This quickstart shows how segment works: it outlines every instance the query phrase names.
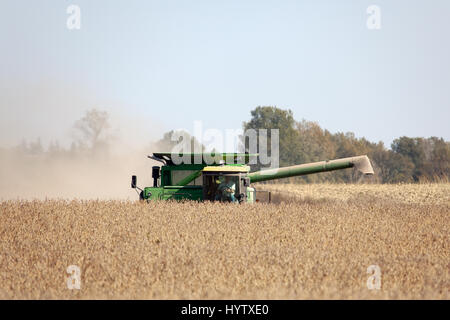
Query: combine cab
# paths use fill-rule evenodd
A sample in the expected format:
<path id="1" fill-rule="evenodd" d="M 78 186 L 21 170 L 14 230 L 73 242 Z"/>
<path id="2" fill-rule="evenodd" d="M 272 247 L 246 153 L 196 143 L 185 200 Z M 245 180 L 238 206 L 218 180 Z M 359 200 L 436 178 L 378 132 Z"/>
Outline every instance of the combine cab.
<path id="1" fill-rule="evenodd" d="M 131 187 L 137 189 L 141 200 L 181 200 L 185 199 L 192 200 L 201 200 L 240 203 L 244 202 L 253 203 L 263 199 L 269 203 L 271 198 L 270 193 L 263 191 L 257 191 L 249 184 L 257 182 L 315 173 L 355 167 L 364 174 L 373 174 L 373 169 L 367 156 L 361 156 L 299 165 L 250 173 L 250 169 L 248 165 L 250 158 L 259 156 L 255 154 L 223 153 L 219 154 L 209 153 L 203 154 L 187 153 L 189 154 L 155 153 L 149 158 L 163 163 L 161 167 L 155 165 L 152 169 L 153 187 L 146 187 L 142 189 L 137 186 L 137 177 L 132 175 Z M 174 161 L 176 155 L 185 161 L 180 163 Z"/>

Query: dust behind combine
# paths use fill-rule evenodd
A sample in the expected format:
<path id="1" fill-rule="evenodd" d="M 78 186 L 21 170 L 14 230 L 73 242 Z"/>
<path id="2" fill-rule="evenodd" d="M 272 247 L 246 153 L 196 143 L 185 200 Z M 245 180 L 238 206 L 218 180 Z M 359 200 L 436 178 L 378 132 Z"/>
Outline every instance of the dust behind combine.
<path id="1" fill-rule="evenodd" d="M 217 203 L 177 202 L 63 201 L 6 201 L 0 203 L 1 220 L 0 231 L 0 298 L 142 298 L 146 299 L 183 298 L 234 298 L 283 298 L 288 299 L 317 298 L 449 298 L 450 281 L 449 268 L 450 184 L 427 185 L 361 185 L 357 186 L 335 185 L 287 185 L 288 195 L 274 192 L 274 203 L 247 205 Z M 66 286 L 66 267 L 74 264 L 81 267 L 81 290 L 68 290 Z M 382 273 L 382 290 L 368 290 L 366 283 L 368 276 L 367 267 L 371 265 L 379 265 Z M 271 185 L 273 192 L 280 186 Z"/>

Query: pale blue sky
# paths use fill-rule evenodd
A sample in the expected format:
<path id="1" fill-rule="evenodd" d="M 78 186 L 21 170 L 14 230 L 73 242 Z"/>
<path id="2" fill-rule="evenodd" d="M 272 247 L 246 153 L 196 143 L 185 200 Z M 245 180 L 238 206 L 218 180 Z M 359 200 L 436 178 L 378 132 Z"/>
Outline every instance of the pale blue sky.
<path id="1" fill-rule="evenodd" d="M 45 0 L 39 1 L 3 0 L 0 9 L 0 118 L 2 142 L 35 136 L 46 138 L 67 135 L 67 127 L 87 109 L 97 106 L 139 121 L 139 125 L 166 130 L 183 127 L 192 131 L 194 120 L 203 120 L 205 128 L 241 128 L 242 121 L 250 119 L 250 111 L 259 105 L 272 105 L 293 110 L 295 118 L 315 121 L 332 132 L 349 131 L 373 141 L 383 140 L 388 146 L 394 138 L 401 136 L 441 136 L 450 141 L 450 0 L 418 1 L 395 0 L 373 1 L 350 0 L 336 1 L 139 1 Z M 81 31 L 70 31 L 66 28 L 67 8 L 71 3 L 81 7 Z M 366 8 L 372 4 L 380 5 L 382 30 L 368 31 Z M 135 135 L 145 142 L 154 137 Z"/>

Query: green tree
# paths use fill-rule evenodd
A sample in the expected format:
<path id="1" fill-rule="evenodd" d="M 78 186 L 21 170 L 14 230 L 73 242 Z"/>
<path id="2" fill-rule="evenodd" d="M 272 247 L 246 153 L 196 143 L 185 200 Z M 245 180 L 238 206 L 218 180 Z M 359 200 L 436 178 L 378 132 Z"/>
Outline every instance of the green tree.
<path id="1" fill-rule="evenodd" d="M 429 164 L 430 170 L 429 174 L 431 179 L 448 179 L 450 176 L 450 142 L 445 142 L 442 138 L 432 137 L 427 139 L 432 146 L 432 150 L 429 158 L 430 166 Z"/>
<path id="2" fill-rule="evenodd" d="M 295 121 L 291 110 L 283 110 L 273 106 L 259 106 L 251 111 L 251 120 L 243 123 L 243 130 L 255 129 L 257 134 L 257 150 L 260 151 L 259 140 L 259 129 L 267 129 L 268 134 L 267 149 L 270 157 L 271 151 L 271 142 L 270 129 L 279 129 L 279 165 L 282 166 L 292 165 L 298 163 L 299 157 L 299 153 L 295 152 L 299 143 L 298 136 L 299 138 L 298 132 L 295 127 Z M 250 146 L 243 141 L 245 150 L 248 151 Z M 254 169 L 258 169 L 262 166 L 257 165 Z"/>
<path id="3" fill-rule="evenodd" d="M 391 146 L 392 150 L 396 153 L 408 158 L 414 165 L 414 169 L 412 173 L 412 177 L 414 181 L 419 181 L 421 177 L 425 175 L 425 167 L 426 157 L 424 147 L 424 138 L 410 138 L 404 136 L 394 140 Z"/>

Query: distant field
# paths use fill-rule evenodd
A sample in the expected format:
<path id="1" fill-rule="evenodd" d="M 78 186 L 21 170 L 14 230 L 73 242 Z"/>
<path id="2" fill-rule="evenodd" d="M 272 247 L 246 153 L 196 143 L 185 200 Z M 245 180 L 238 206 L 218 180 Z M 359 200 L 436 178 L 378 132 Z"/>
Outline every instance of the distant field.
<path id="1" fill-rule="evenodd" d="M 427 204 L 434 205 L 439 204 L 450 205 L 450 183 L 432 184 L 336 184 L 328 184 L 264 184 L 257 185 L 257 190 L 267 190 L 286 197 L 290 197 L 294 196 L 297 200 L 320 199 L 329 199 L 345 201 L 352 200 L 363 200 L 372 199 L 398 203 L 421 204 Z"/>
<path id="2" fill-rule="evenodd" d="M 264 298 L 285 299 L 326 298 L 361 299 L 381 298 L 450 299 L 450 184 L 388 185 L 257 185 L 258 190 L 274 190 L 274 204 L 239 205 L 214 203 L 172 202 L 147 203 L 112 201 L 0 201 L 0 298 L 63 299 L 107 298 L 180 299 L 255 299 Z M 68 290 L 66 284 L 68 265 L 78 265 L 81 269 L 81 290 Z M 378 264 L 381 271 L 381 290 L 367 289 L 367 267 Z"/>

